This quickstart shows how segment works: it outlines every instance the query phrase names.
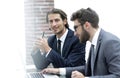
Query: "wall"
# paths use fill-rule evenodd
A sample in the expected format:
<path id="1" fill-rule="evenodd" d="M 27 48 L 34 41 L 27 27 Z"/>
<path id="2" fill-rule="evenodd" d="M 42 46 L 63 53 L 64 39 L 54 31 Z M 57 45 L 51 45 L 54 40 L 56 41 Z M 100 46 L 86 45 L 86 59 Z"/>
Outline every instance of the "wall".
<path id="1" fill-rule="evenodd" d="M 33 64 L 33 62 L 31 58 L 31 53 L 34 46 L 35 41 L 40 37 L 41 37 L 42 32 L 45 31 L 45 36 L 47 36 L 47 37 L 52 34 L 50 30 L 49 32 L 49 27 L 47 23 L 46 22 L 46 14 L 50 9 L 54 7 L 54 0 L 25 0 L 24 4 L 25 6 L 25 27 L 26 37 L 25 35 L 26 41 L 26 64 L 31 65 L 29 64 Z"/>
<path id="2" fill-rule="evenodd" d="M 93 9 L 99 14 L 100 20 L 99 26 L 104 29 L 118 36 L 119 37 L 120 37 L 120 33 L 119 28 L 120 24 L 119 21 L 120 15 L 120 11 L 119 6 L 120 8 L 119 1 L 120 0 L 68 0 L 70 1 L 66 0 L 55 0 L 55 7 L 58 8 L 62 9 L 68 14 L 68 18 L 70 18 L 70 17 L 72 13 L 73 12 L 81 8 L 85 8 L 90 7 Z M 72 29 L 73 27 L 73 23 L 69 20 L 69 22 Z"/>

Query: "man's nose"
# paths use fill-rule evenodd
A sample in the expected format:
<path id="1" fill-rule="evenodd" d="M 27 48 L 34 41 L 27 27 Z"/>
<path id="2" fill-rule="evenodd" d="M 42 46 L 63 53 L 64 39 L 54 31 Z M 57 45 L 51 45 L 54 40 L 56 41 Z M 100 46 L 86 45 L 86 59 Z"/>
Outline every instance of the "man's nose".
<path id="1" fill-rule="evenodd" d="M 52 26 L 56 26 L 56 22 L 54 21 L 53 20 Z"/>

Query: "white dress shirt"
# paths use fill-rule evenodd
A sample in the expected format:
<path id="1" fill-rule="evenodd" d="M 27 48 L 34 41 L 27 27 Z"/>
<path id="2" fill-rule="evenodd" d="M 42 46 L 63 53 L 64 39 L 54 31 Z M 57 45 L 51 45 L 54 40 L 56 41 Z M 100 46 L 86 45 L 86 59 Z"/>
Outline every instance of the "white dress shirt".
<path id="1" fill-rule="evenodd" d="M 64 42 L 68 33 L 68 29 L 67 28 L 65 32 L 59 39 L 60 41 L 61 39 L 61 53 L 62 51 L 62 47 L 63 49 Z M 46 54 L 46 58 L 47 57 L 51 50 Z M 58 38 L 56 39 L 58 40 Z M 61 54 L 62 56 L 62 53 Z"/>
<path id="2" fill-rule="evenodd" d="M 97 42 L 101 28 L 98 28 L 98 29 L 94 36 L 92 40 L 92 42 L 88 41 L 87 40 L 86 46 L 86 50 L 85 48 L 86 52 L 85 56 L 86 62 L 87 64 L 87 58 L 88 60 L 90 49 L 92 43 L 94 46 L 94 53 L 96 49 Z"/>
<path id="3" fill-rule="evenodd" d="M 58 40 L 59 39 L 61 42 L 61 54 L 62 56 L 62 51 L 65 40 L 68 32 L 68 29 L 66 29 L 65 33 L 59 38 L 56 39 Z"/>
<path id="4" fill-rule="evenodd" d="M 90 42 L 86 45 L 86 49 L 89 49 L 89 50 L 86 50 L 86 55 L 85 55 L 86 57 L 85 58 L 86 58 L 86 64 L 88 60 L 88 56 L 89 56 L 90 48 L 92 43 L 94 45 L 94 53 L 96 49 L 97 41 L 98 41 L 99 33 L 100 33 L 101 28 L 98 28 L 97 32 L 95 34 L 90 45 Z M 85 78 L 89 78 L 89 77 L 85 77 Z M 89 45 L 89 46 L 88 45 Z M 88 47 L 87 46 L 88 46 Z"/>

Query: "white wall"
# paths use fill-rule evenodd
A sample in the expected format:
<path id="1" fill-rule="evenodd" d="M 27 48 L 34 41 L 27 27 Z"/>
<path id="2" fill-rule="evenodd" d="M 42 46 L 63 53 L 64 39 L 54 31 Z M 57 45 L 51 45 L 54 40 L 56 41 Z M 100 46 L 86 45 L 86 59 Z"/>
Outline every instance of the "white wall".
<path id="1" fill-rule="evenodd" d="M 73 12 L 81 8 L 85 8 L 90 7 L 93 9 L 99 14 L 100 20 L 99 26 L 108 31 L 118 36 L 119 38 L 120 36 L 120 29 L 119 31 L 120 25 L 119 21 L 120 15 L 120 11 L 119 6 L 120 8 L 119 1 L 120 0 L 55 0 L 55 7 L 58 8 L 59 8 L 65 11 L 68 15 L 68 19 L 70 19 L 70 17 L 72 13 Z M 69 21 L 71 28 L 73 27 L 72 25 L 74 24 L 69 20 Z"/>
<path id="2" fill-rule="evenodd" d="M 22 67 L 21 63 L 21 59 L 20 55 L 23 55 L 23 52 L 25 55 L 25 35 L 24 31 L 25 33 L 24 24 L 24 0 L 0 0 L 0 71 L 1 75 L 0 73 L 0 78 L 20 78 L 16 76 L 16 71 L 17 71 Z M 7 76 L 6 74 L 7 71 Z M 20 72 L 19 74 L 21 74 Z"/>

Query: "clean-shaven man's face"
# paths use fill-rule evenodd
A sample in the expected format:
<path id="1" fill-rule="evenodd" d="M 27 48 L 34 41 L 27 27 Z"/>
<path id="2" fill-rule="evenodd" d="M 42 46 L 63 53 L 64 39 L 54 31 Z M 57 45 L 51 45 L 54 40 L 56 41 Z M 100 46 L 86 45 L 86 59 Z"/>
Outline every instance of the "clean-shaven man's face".
<path id="1" fill-rule="evenodd" d="M 50 26 L 50 27 L 54 34 L 58 35 L 63 33 L 65 29 L 65 27 L 66 21 L 61 19 L 63 18 L 60 17 L 60 14 L 49 14 L 48 17 L 48 22 Z"/>

